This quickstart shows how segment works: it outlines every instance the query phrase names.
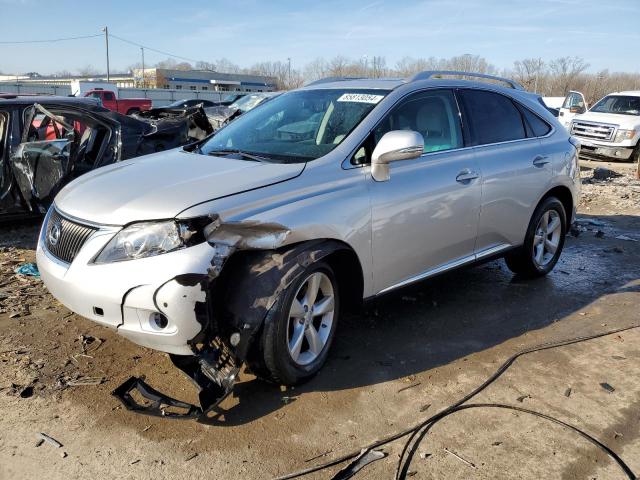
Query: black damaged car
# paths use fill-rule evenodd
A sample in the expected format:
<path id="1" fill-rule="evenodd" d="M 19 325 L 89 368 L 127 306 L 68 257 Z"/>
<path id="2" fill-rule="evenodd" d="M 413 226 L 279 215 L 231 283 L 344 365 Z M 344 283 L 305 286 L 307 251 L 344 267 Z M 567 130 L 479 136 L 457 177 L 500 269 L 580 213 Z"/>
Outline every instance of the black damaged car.
<path id="1" fill-rule="evenodd" d="M 90 170 L 122 160 L 173 148 L 202 139 L 213 131 L 201 106 L 172 111 L 172 115 L 141 118 L 133 118 L 105 109 L 92 99 L 86 98 L 0 94 L 0 220 L 40 215 L 46 212 L 57 192 L 68 182 Z"/>

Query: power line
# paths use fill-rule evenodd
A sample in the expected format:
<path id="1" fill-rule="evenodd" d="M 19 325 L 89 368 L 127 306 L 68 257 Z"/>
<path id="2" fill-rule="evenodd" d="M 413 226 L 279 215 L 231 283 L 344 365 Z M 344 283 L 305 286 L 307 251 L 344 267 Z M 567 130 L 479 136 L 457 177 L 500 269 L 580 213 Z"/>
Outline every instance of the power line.
<path id="1" fill-rule="evenodd" d="M 188 61 L 196 63 L 201 60 L 198 60 L 173 54 L 144 45 L 109 33 L 109 37 L 114 38 L 126 43 L 158 53 L 170 57 Z"/>
<path id="2" fill-rule="evenodd" d="M 84 39 L 93 38 L 102 36 L 102 34 L 95 34 L 93 35 L 89 35 L 70 37 L 58 38 L 52 39 L 34 40 L 12 41 L 0 41 L 0 44 L 24 44 L 47 43 L 52 43 L 64 41 Z"/>

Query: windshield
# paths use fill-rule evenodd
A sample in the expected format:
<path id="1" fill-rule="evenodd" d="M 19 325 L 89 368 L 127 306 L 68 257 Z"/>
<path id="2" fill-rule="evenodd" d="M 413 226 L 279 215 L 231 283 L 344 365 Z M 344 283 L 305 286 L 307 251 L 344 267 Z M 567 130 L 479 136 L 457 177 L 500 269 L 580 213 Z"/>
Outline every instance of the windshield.
<path id="1" fill-rule="evenodd" d="M 245 95 L 237 100 L 230 104 L 229 107 L 241 110 L 242 112 L 246 112 L 254 108 L 262 101 L 263 101 L 265 97 L 261 95 Z"/>
<path id="2" fill-rule="evenodd" d="M 386 95 L 389 91 L 371 90 L 318 89 L 293 91 L 279 96 L 256 109 L 243 115 L 219 131 L 204 144 L 200 150 L 203 155 L 234 150 L 262 157 L 269 161 L 282 162 L 302 162 L 316 159 L 328 153 L 343 141 L 350 133 Z"/>
<path id="3" fill-rule="evenodd" d="M 592 112 L 631 115 L 640 115 L 640 97 L 635 96 L 617 95 L 609 95 L 600 100 L 591 110 Z"/>

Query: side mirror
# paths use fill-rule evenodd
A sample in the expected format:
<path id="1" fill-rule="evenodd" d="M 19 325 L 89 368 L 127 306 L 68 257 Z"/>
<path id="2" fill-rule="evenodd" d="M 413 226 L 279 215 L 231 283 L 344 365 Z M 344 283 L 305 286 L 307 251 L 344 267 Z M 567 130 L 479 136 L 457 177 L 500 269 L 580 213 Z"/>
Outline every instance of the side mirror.
<path id="1" fill-rule="evenodd" d="M 570 108 L 570 112 L 573 113 L 580 114 L 585 113 L 586 109 L 583 107 L 577 106 L 575 106 Z"/>
<path id="2" fill-rule="evenodd" d="M 372 177 L 377 181 L 388 181 L 390 178 L 389 167 L 389 163 L 394 161 L 415 159 L 421 156 L 424 150 L 424 141 L 423 137 L 419 132 L 413 131 L 396 130 L 385 133 L 376 146 L 372 154 Z"/>

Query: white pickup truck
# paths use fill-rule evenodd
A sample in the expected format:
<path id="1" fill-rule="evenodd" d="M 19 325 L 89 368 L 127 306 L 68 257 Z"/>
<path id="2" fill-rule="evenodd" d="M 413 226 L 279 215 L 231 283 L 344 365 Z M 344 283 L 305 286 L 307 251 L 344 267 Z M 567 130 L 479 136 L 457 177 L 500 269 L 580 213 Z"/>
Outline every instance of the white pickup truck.
<path id="1" fill-rule="evenodd" d="M 579 139 L 581 144 L 580 157 L 585 159 L 608 160 L 629 160 L 637 162 L 640 158 L 640 91 L 628 91 L 608 94 L 584 113 L 576 114 L 567 126 L 570 133 Z"/>

